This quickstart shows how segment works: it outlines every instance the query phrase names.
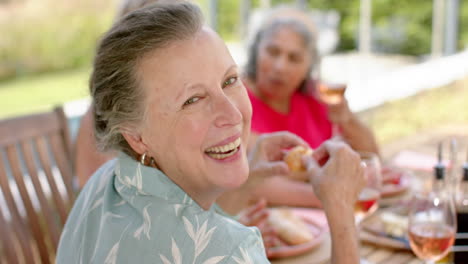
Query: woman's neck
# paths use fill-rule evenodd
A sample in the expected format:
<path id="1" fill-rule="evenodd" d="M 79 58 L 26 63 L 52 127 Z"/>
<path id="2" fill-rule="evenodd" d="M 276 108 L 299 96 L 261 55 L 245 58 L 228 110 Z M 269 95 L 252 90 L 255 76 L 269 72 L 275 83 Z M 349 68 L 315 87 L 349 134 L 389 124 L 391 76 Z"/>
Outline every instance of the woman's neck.
<path id="1" fill-rule="evenodd" d="M 284 114 L 288 114 L 290 112 L 290 108 L 291 96 L 286 98 L 274 98 L 267 96 L 263 93 L 261 91 L 252 81 L 248 81 L 247 83 L 254 95 L 271 108 L 277 112 Z"/>

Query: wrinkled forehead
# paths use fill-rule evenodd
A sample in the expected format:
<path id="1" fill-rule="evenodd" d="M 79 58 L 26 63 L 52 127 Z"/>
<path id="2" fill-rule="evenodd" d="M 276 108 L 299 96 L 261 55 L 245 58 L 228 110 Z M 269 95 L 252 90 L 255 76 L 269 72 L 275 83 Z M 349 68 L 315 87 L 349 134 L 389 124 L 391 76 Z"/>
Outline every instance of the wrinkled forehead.
<path id="1" fill-rule="evenodd" d="M 135 74 L 140 86 L 145 92 L 157 92 L 159 96 L 170 96 L 180 90 L 190 86 L 197 85 L 207 86 L 220 81 L 228 68 L 235 64 L 226 46 L 222 40 L 214 31 L 207 27 L 202 27 L 199 31 L 192 36 L 180 40 L 176 40 L 169 43 L 162 48 L 156 49 L 146 54 L 137 65 Z"/>

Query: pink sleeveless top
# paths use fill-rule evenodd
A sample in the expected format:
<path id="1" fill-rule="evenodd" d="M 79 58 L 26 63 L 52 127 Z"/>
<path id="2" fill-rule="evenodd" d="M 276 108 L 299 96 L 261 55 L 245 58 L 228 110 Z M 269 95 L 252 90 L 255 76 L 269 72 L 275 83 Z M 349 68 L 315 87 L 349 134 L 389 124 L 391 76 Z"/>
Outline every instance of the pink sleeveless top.
<path id="1" fill-rule="evenodd" d="M 252 125 L 251 130 L 258 134 L 281 131 L 288 131 L 296 134 L 305 140 L 312 148 L 316 148 L 324 141 L 332 137 L 332 125 L 327 116 L 327 110 L 325 105 L 321 103 L 313 97 L 297 92 L 291 97 L 290 111 L 287 115 L 278 112 L 271 108 L 265 103 L 258 98 L 247 88 L 249 97 L 253 108 Z"/>

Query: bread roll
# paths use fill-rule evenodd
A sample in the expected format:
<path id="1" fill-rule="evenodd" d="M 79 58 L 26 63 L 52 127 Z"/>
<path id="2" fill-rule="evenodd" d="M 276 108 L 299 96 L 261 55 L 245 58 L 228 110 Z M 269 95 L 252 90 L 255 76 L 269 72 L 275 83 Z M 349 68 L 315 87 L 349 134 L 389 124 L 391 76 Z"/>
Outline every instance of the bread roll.
<path id="1" fill-rule="evenodd" d="M 312 155 L 313 150 L 311 148 L 307 148 L 302 146 L 297 146 L 293 148 L 285 155 L 284 160 L 288 165 L 289 169 L 293 172 L 297 172 L 306 171 L 306 169 L 303 164 L 302 161 L 302 156 L 307 155 Z"/>
<path id="2" fill-rule="evenodd" d="M 270 214 L 268 220 L 269 224 L 272 226 L 277 233 L 280 239 L 284 241 L 290 245 L 297 245 L 309 242 L 314 238 L 314 236 L 309 228 L 302 219 L 295 215 L 291 210 L 287 209 L 279 208 L 270 209 Z"/>

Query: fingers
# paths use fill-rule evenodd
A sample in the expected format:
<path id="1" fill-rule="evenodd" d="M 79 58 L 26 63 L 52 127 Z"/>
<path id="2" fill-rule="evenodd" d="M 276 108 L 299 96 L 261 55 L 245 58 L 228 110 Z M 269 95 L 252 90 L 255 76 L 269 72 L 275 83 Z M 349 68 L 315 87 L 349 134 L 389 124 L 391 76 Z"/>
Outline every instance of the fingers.
<path id="1" fill-rule="evenodd" d="M 319 164 L 315 159 L 310 156 L 307 155 L 302 157 L 303 164 L 304 164 L 309 174 L 316 175 L 320 169 L 320 165 Z"/>
<path id="2" fill-rule="evenodd" d="M 264 161 L 251 170 L 251 175 L 259 176 L 262 177 L 266 177 L 274 175 L 288 175 L 289 171 L 289 169 L 287 165 L 284 161 Z"/>
<path id="3" fill-rule="evenodd" d="M 283 132 L 277 132 L 272 134 L 272 139 L 271 139 L 275 145 L 276 145 L 281 149 L 293 147 L 298 145 L 309 146 L 303 139 L 296 135 L 292 133 L 285 131 L 281 131 Z"/>
<path id="4" fill-rule="evenodd" d="M 321 145 L 313 152 L 313 157 L 317 160 L 320 165 L 323 165 L 322 162 L 332 156 L 334 156 L 339 152 L 346 151 L 354 153 L 353 155 L 357 155 L 346 143 L 341 141 L 335 140 L 327 140 Z"/>
<path id="5" fill-rule="evenodd" d="M 262 198 L 255 204 L 245 209 L 239 214 L 239 218 L 238 221 L 243 224 L 247 226 L 251 226 L 258 225 L 268 217 L 269 213 L 267 209 L 266 208 L 267 204 L 266 200 Z"/>
<path id="6" fill-rule="evenodd" d="M 260 144 L 263 148 L 263 149 L 268 160 L 281 160 L 284 155 L 283 150 L 289 148 L 300 145 L 308 147 L 308 144 L 302 139 L 298 136 L 289 132 L 285 131 L 271 133 L 267 134 L 263 134 L 260 138 Z"/>
<path id="7" fill-rule="evenodd" d="M 314 151 L 311 156 L 315 159 L 319 166 L 323 166 L 328 160 L 330 156 L 329 150 L 328 149 L 328 145 L 326 145 L 326 142 L 325 142 L 316 149 Z"/>

